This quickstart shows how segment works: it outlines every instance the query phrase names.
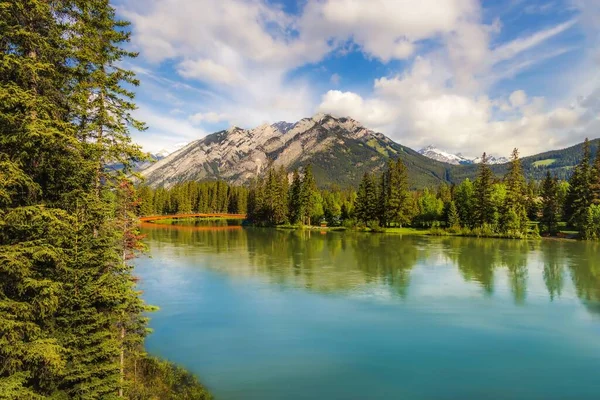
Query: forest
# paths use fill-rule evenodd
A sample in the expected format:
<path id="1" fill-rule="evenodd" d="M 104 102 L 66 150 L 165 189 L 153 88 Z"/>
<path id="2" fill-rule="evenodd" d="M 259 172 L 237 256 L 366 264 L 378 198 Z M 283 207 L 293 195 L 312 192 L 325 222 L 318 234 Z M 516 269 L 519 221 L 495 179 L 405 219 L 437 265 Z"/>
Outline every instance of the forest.
<path id="1" fill-rule="evenodd" d="M 290 174 L 282 168 L 269 168 L 247 187 L 231 186 L 224 182 L 180 183 L 169 189 L 160 188 L 155 190 L 143 186 L 139 189 L 142 201 L 138 211 L 143 215 L 206 212 L 247 213 L 248 222 L 262 226 L 294 226 L 326 224 L 331 227 L 341 226 L 374 231 L 405 227 L 428 228 L 430 233 L 442 235 L 449 234 L 467 236 L 520 238 L 557 235 L 565 231 L 584 239 L 600 239 L 600 153 L 592 160 L 590 142 L 585 140 L 583 160 L 575 167 L 569 181 L 560 180 L 548 170 L 542 181 L 526 180 L 517 148 L 513 153 L 505 175 L 501 177 L 495 176 L 484 154 L 475 180 L 466 179 L 457 185 L 440 184 L 436 187 L 417 191 L 412 190 L 406 167 L 401 160 L 390 160 L 382 174 L 365 173 L 358 188 L 342 189 L 336 186 L 319 189 L 311 165 Z"/>
<path id="2" fill-rule="evenodd" d="M 130 139 L 130 130 L 145 130 L 144 124 L 131 116 L 135 106 L 133 89 L 139 84 L 133 72 L 123 68 L 123 61 L 137 55 L 123 49 L 130 38 L 127 22 L 116 19 L 115 10 L 107 0 L 13 0 L 0 2 L 0 46 L 2 54 L 0 65 L 0 399 L 132 399 L 211 398 L 194 376 L 167 362 L 155 359 L 144 352 L 144 338 L 149 334 L 147 313 L 155 309 L 142 301 L 130 261 L 144 249 L 136 215 L 139 197 L 131 180 L 132 164 L 147 157 Z M 117 163 L 123 166 L 119 171 L 108 167 Z"/>

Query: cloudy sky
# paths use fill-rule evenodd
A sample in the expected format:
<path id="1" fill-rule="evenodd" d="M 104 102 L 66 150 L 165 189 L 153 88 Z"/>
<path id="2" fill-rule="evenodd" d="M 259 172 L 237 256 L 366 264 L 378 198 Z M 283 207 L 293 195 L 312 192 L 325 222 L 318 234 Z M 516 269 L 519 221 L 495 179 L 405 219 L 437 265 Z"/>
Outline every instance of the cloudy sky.
<path id="1" fill-rule="evenodd" d="M 138 115 L 150 128 L 133 136 L 148 152 L 171 148 L 233 125 L 248 128 L 281 120 L 294 121 L 321 112 L 351 117 L 405 145 L 418 149 L 430 144 L 452 152 L 477 155 L 484 151 L 505 156 L 516 146 L 525 155 L 578 143 L 585 137 L 600 137 L 600 0 L 141 0 L 116 0 L 118 15 L 132 22 L 132 48 L 140 52 L 139 58 L 127 62 L 127 66 L 136 71 L 142 83 L 137 91 Z"/>

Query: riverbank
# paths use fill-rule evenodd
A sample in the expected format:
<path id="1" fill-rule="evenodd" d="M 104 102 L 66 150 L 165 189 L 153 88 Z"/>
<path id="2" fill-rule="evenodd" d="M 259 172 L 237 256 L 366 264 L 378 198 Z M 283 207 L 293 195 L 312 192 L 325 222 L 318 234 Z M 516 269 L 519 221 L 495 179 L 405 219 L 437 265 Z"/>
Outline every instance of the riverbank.
<path id="1" fill-rule="evenodd" d="M 380 233 L 401 235 L 422 236 L 442 236 L 465 237 L 482 238 L 501 239 L 524 240 L 578 240 L 578 233 L 573 231 L 560 231 L 557 236 L 540 235 L 538 231 L 534 229 L 527 236 L 515 234 L 500 233 L 489 230 L 461 228 L 452 230 L 437 227 L 429 228 L 399 227 L 374 228 L 364 227 L 346 227 L 342 226 L 336 227 L 299 225 L 280 225 L 272 227 L 278 230 L 307 230 L 324 232 L 337 231 Z"/>
<path id="2" fill-rule="evenodd" d="M 164 399 L 179 399 L 212 400 L 213 396 L 199 381 L 197 377 L 183 368 L 171 362 L 147 355 L 135 358 L 131 357 L 126 360 L 128 374 L 127 378 L 130 383 L 126 389 L 127 398 L 131 400 Z"/>

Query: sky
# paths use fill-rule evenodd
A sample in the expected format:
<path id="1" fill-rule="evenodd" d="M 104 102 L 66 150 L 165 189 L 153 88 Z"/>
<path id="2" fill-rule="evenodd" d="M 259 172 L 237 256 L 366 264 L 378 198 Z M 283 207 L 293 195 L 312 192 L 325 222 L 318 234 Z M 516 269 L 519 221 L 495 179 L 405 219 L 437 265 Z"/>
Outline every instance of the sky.
<path id="1" fill-rule="evenodd" d="M 600 0 L 149 0 L 115 0 L 118 17 L 131 22 L 132 37 L 128 47 L 140 53 L 138 58 L 123 61 L 124 66 L 135 71 L 142 84 L 136 89 L 137 117 L 148 124 L 146 132 L 133 132 L 133 138 L 148 152 L 173 149 L 214 132 L 233 126 L 248 128 L 284 120 L 294 122 L 321 112 L 350 117 L 404 145 L 417 149 L 431 145 L 452 152 L 474 157 L 484 152 L 507 157 L 516 146 L 524 156 L 579 143 L 586 137 L 600 137 Z"/>

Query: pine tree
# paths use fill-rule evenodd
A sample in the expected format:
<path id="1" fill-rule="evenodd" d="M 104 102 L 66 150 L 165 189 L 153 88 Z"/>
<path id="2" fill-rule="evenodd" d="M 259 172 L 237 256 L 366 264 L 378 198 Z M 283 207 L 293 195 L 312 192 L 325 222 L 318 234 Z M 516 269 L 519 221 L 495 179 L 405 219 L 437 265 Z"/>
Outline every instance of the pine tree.
<path id="1" fill-rule="evenodd" d="M 456 187 L 455 192 L 455 201 L 462 225 L 471 228 L 475 227 L 474 208 L 474 191 L 475 191 L 473 183 L 468 178 Z"/>
<path id="2" fill-rule="evenodd" d="M 10 398 L 114 398 L 125 388 L 123 358 L 130 343 L 140 343 L 145 331 L 143 313 L 146 309 L 134 288 L 127 256 L 139 246 L 139 236 L 135 234 L 135 211 L 139 205 L 129 182 L 127 192 L 130 200 L 127 204 L 119 195 L 123 174 L 106 169 L 107 163 L 119 161 L 127 168 L 141 152 L 130 142 L 128 126 L 142 127 L 128 115 L 135 106 L 127 98 L 133 95 L 122 88 L 121 83 L 136 84 L 132 74 L 117 67 L 125 54 L 118 45 L 129 38 L 124 24 L 114 20 L 114 11 L 107 1 L 58 1 L 17 0 L 0 5 L 3 61 L 0 66 L 0 127 L 0 196 L 5 207 L 0 214 L 0 297 L 0 336 L 4 342 L 0 347 L 0 395 Z M 128 213 L 120 212 L 127 205 Z"/>
<path id="3" fill-rule="evenodd" d="M 504 231 L 511 233 L 526 235 L 527 234 L 529 219 L 528 221 L 526 206 L 526 183 L 519 157 L 518 149 L 515 148 L 512 154 L 508 172 L 505 177 L 505 181 L 507 192 L 502 212 L 502 223 Z"/>
<path id="4" fill-rule="evenodd" d="M 62 273 L 73 260 L 70 256 L 75 237 L 73 218 L 60 204 L 81 187 L 87 167 L 82 158 L 81 145 L 75 139 L 75 129 L 68 119 L 68 108 L 61 90 L 68 83 L 68 76 L 62 73 L 60 66 L 66 62 L 64 30 L 56 23 L 54 5 L 47 1 L 17 0 L 2 3 L 0 7 L 0 46 L 3 56 L 0 65 L 0 169 L 0 329 L 0 394 L 5 398 L 43 398 L 53 393 L 64 375 L 66 364 L 64 346 L 56 335 L 54 317 L 64 299 Z"/>
<path id="5" fill-rule="evenodd" d="M 289 208 L 290 212 L 289 219 L 291 223 L 295 224 L 301 221 L 302 215 L 304 214 L 303 210 L 302 193 L 302 181 L 299 173 L 297 169 L 293 173 L 292 183 L 290 188 L 289 201 Z"/>
<path id="6" fill-rule="evenodd" d="M 494 207 L 492 199 L 493 181 L 493 174 L 488 164 L 488 157 L 484 152 L 482 158 L 479 168 L 479 171 L 477 179 L 475 183 L 473 208 L 474 214 L 474 221 L 477 226 L 490 225 L 494 225 Z"/>
<path id="7" fill-rule="evenodd" d="M 447 226 L 450 228 L 460 228 L 461 225 L 458 210 L 454 201 L 450 201 L 448 209 L 447 218 Z"/>
<path id="8" fill-rule="evenodd" d="M 588 209 L 592 202 L 592 170 L 590 164 L 590 145 L 587 137 L 584 143 L 584 150 L 583 157 L 579 164 L 576 166 L 569 182 L 569 189 L 565 205 L 565 214 L 571 225 L 575 227 L 581 232 L 583 232 L 588 216 Z"/>
<path id="9" fill-rule="evenodd" d="M 555 235 L 558 231 L 558 217 L 560 209 L 558 198 L 558 183 L 556 178 L 551 176 L 550 171 L 548 171 L 544 180 L 542 183 L 542 214 L 542 218 L 541 222 L 545 230 L 552 235 Z"/>
<path id="10" fill-rule="evenodd" d="M 377 219 L 379 202 L 378 198 L 376 178 L 371 174 L 365 173 L 360 184 L 355 205 L 356 213 L 356 218 L 363 223 L 368 223 Z"/>
<path id="11" fill-rule="evenodd" d="M 406 168 L 400 159 L 396 161 L 388 161 L 387 176 L 387 192 L 385 210 L 387 214 L 386 219 L 388 223 L 392 223 L 401 226 L 409 224 L 411 218 L 409 210 L 411 201 L 408 186 L 408 177 Z"/>
<path id="12" fill-rule="evenodd" d="M 592 168 L 591 184 L 590 188 L 591 188 L 592 203 L 596 205 L 600 205 L 600 144 L 597 149 L 596 157 L 595 157 L 593 169 Z"/>
<path id="13" fill-rule="evenodd" d="M 302 179 L 301 197 L 302 201 L 301 205 L 302 215 L 302 221 L 308 225 L 311 225 L 311 217 L 315 215 L 315 211 L 318 204 L 318 191 L 312 170 L 312 166 L 310 164 L 305 167 L 303 181 Z"/>

